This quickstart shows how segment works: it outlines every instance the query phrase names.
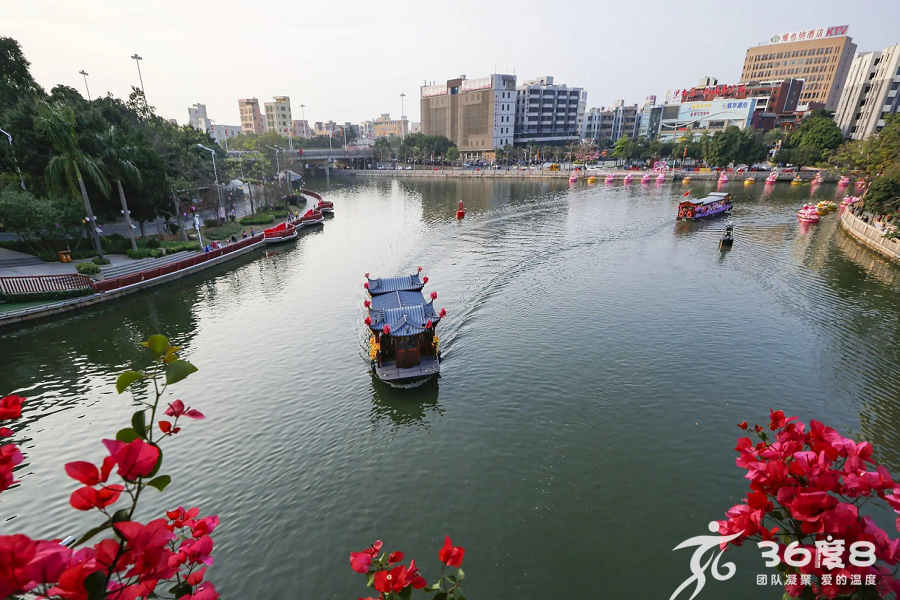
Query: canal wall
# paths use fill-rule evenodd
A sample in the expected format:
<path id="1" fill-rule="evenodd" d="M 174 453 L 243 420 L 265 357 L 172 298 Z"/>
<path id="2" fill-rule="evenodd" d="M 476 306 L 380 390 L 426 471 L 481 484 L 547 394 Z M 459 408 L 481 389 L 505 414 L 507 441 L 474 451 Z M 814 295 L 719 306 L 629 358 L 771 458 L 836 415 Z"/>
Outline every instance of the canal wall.
<path id="1" fill-rule="evenodd" d="M 263 236 L 259 235 L 259 241 L 239 249 L 174 272 L 149 279 L 108 291 L 54 303 L 19 310 L 0 313 L 0 327 L 11 325 L 73 311 L 89 306 L 112 300 L 188 276 L 203 270 L 208 269 L 248 253 L 264 246 Z"/>
<path id="2" fill-rule="evenodd" d="M 865 222 L 860 218 L 852 214 L 851 210 L 845 209 L 840 217 L 841 227 L 849 236 L 862 245 L 895 261 L 900 261 L 900 239 L 885 239 L 883 231 Z"/>
<path id="3" fill-rule="evenodd" d="M 543 171 L 539 169 L 530 170 L 522 169 L 517 170 L 491 169 L 484 170 L 464 169 L 427 170 L 423 169 L 411 170 L 362 170 L 342 169 L 331 172 L 335 176 L 353 176 L 377 178 L 455 178 L 476 179 L 480 178 L 503 179 L 541 179 L 568 180 L 570 171 Z M 633 183 L 640 183 L 643 176 L 649 173 L 653 182 L 660 173 L 653 171 L 597 170 L 597 183 L 602 183 L 604 178 L 611 175 L 618 181 L 630 174 L 633 178 Z M 664 173 L 667 182 L 680 181 L 683 177 L 690 176 L 694 181 L 703 180 L 718 180 L 720 173 L 714 172 L 675 171 Z M 733 182 L 742 182 L 749 177 L 757 181 L 763 181 L 769 176 L 769 172 L 760 171 L 745 173 L 729 173 L 729 179 Z M 778 175 L 778 182 L 790 182 L 796 177 L 809 182 L 816 176 L 814 172 L 786 173 Z M 838 176 L 823 176 L 825 182 L 830 183 L 837 182 Z M 581 174 L 578 181 L 584 180 L 585 176 Z"/>

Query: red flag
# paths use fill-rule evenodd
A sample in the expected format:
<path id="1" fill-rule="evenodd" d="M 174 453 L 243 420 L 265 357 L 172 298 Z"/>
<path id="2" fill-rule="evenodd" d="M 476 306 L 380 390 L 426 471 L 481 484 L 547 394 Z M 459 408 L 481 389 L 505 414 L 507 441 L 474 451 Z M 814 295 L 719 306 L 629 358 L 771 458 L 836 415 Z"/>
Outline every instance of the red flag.
<path id="1" fill-rule="evenodd" d="M 685 197 L 689 196 L 690 194 L 690 190 L 686 191 L 683 195 Z"/>

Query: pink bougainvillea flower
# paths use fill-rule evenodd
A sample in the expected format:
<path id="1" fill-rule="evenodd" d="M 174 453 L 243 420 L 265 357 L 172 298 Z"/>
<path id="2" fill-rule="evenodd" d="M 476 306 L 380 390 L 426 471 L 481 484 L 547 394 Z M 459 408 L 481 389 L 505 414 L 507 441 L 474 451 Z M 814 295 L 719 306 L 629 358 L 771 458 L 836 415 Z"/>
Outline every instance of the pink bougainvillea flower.
<path id="1" fill-rule="evenodd" d="M 217 516 L 213 515 L 198 519 L 192 519 L 183 523 L 191 529 L 192 535 L 195 539 L 196 538 L 212 533 L 218 525 L 220 521 Z"/>
<path id="2" fill-rule="evenodd" d="M 397 551 L 390 554 L 388 560 L 388 564 L 394 564 L 400 562 L 404 559 L 404 552 Z"/>
<path id="3" fill-rule="evenodd" d="M 56 583 L 62 574 L 68 567 L 73 553 L 71 549 L 60 545 L 59 541 L 37 541 L 35 548 L 35 552 L 33 557 L 22 571 L 23 576 L 29 579 L 29 581 L 37 584 Z"/>
<path id="4" fill-rule="evenodd" d="M 418 575 L 418 569 L 412 560 L 409 569 L 405 566 L 401 565 L 389 570 L 378 571 L 374 576 L 373 587 L 378 591 L 382 593 L 400 592 L 405 588 L 410 585 L 415 589 L 422 589 L 427 583 L 424 578 Z"/>
<path id="5" fill-rule="evenodd" d="M 350 552 L 350 558 L 351 568 L 355 571 L 362 574 L 367 574 L 369 570 L 373 557 L 375 557 L 383 544 L 381 540 L 378 540 L 369 548 L 361 552 Z"/>
<path id="6" fill-rule="evenodd" d="M 94 486 L 101 482 L 101 477 L 99 469 L 92 463 L 85 461 L 76 461 L 65 464 L 65 472 L 72 478 L 87 486 Z"/>
<path id="7" fill-rule="evenodd" d="M 137 522 L 129 521 L 114 524 L 113 527 L 128 544 L 129 548 L 133 551 L 132 566 L 125 575 L 129 577 L 137 576 L 144 581 L 167 579 L 175 574 L 175 569 L 169 565 L 169 559 L 174 554 L 169 548 L 169 542 L 177 537 L 168 528 L 168 522 L 164 519 L 156 519 L 144 525 Z"/>
<path id="8" fill-rule="evenodd" d="M 454 567 L 460 567 L 464 557 L 465 549 L 461 547 L 457 547 L 453 546 L 449 535 L 445 537 L 445 542 L 443 547 L 439 552 L 439 560 L 445 564 Z"/>
<path id="9" fill-rule="evenodd" d="M 219 596 L 214 585 L 209 582 L 203 582 L 191 594 L 183 596 L 178 600 L 218 600 Z"/>
<path id="10" fill-rule="evenodd" d="M 199 513 L 199 507 L 194 507 L 186 511 L 180 505 L 178 508 L 172 511 L 166 511 L 166 514 L 169 520 L 173 521 L 173 525 L 175 528 L 179 528 L 183 527 L 186 521 L 193 520 Z"/>
<path id="11" fill-rule="evenodd" d="M 24 573 L 24 569 L 30 561 L 34 558 L 37 547 L 36 543 L 25 535 L 18 534 L 14 535 L 0 535 L 0 597 L 6 598 L 11 595 L 30 591 L 36 584 Z"/>
<path id="12" fill-rule="evenodd" d="M 176 400 L 168 406 L 165 412 L 166 415 L 177 418 L 183 415 L 189 418 L 196 419 L 204 419 L 205 417 L 200 411 L 188 408 L 186 410 L 184 403 L 180 400 Z"/>
<path id="13" fill-rule="evenodd" d="M 8 428 L 4 427 L 0 427 L 0 438 L 9 437 L 10 437 L 14 435 L 14 431 Z"/>
<path id="14" fill-rule="evenodd" d="M 15 466 L 21 463 L 24 459 L 23 455 L 15 444 L 6 444 L 0 447 L 0 493 L 7 489 L 16 482 L 13 476 L 13 470 Z"/>
<path id="15" fill-rule="evenodd" d="M 21 415 L 21 409 L 22 405 L 25 401 L 25 398 L 17 395 L 10 395 L 0 399 L 0 420 L 11 420 L 18 419 Z"/>
<path id="16" fill-rule="evenodd" d="M 191 573 L 190 575 L 185 578 L 186 583 L 193 586 L 201 583 L 205 574 L 207 566 L 206 568 L 205 566 L 200 569 Z"/>
<path id="17" fill-rule="evenodd" d="M 158 423 L 160 429 L 164 434 L 169 435 L 173 435 L 178 433 L 181 429 L 181 427 L 172 427 L 172 423 L 168 421 L 164 420 L 160 420 Z"/>
<path id="18" fill-rule="evenodd" d="M 139 478 L 148 476 L 155 468 L 161 454 L 157 447 L 139 438 L 127 444 L 114 440 L 103 440 L 103 441 L 118 467 L 117 472 L 124 480 L 133 481 Z"/>
<path id="19" fill-rule="evenodd" d="M 83 487 L 74 491 L 70 497 L 70 505 L 77 510 L 87 511 L 96 508 L 104 508 L 116 502 L 124 489 L 122 485 L 115 484 L 98 489 L 88 486 Z"/>

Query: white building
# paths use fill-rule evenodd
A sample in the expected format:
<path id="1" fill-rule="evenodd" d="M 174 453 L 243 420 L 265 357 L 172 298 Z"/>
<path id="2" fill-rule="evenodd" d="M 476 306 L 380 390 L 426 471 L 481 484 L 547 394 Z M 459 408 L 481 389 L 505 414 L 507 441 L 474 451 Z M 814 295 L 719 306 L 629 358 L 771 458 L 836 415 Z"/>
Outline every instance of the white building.
<path id="1" fill-rule="evenodd" d="M 373 139 L 375 136 L 375 124 L 373 120 L 369 120 L 359 123 L 359 139 Z"/>
<path id="2" fill-rule="evenodd" d="M 858 54 L 853 60 L 839 101 L 835 119 L 846 139 L 862 139 L 883 128 L 885 115 L 897 113 L 900 108 L 900 43 L 878 51 Z"/>
<path id="3" fill-rule="evenodd" d="M 582 88 L 569 88 L 565 85 L 555 85 L 552 76 L 545 76 L 521 83 L 516 89 L 514 144 L 560 144 L 576 141 L 580 138 L 587 94 Z"/>
<path id="4" fill-rule="evenodd" d="M 266 130 L 277 132 L 280 136 L 288 137 L 292 135 L 293 123 L 291 112 L 290 98 L 286 96 L 275 96 L 272 102 L 264 102 Z"/>
<path id="5" fill-rule="evenodd" d="M 189 116 L 189 123 L 193 128 L 204 131 L 209 131 L 209 121 L 206 106 L 203 104 L 197 103 L 188 108 Z"/>
<path id="6" fill-rule="evenodd" d="M 617 100 L 613 108 L 608 109 L 604 107 L 592 108 L 584 115 L 581 130 L 581 138 L 586 139 L 592 139 L 599 143 L 608 141 L 615 142 L 624 135 L 630 139 L 634 139 L 639 135 L 641 112 L 637 104 L 631 105 L 625 105 L 623 100 Z"/>
<path id="7" fill-rule="evenodd" d="M 220 146 L 224 146 L 226 139 L 236 137 L 242 133 L 242 125 L 228 125 L 212 124 L 212 130 L 210 134 Z"/>

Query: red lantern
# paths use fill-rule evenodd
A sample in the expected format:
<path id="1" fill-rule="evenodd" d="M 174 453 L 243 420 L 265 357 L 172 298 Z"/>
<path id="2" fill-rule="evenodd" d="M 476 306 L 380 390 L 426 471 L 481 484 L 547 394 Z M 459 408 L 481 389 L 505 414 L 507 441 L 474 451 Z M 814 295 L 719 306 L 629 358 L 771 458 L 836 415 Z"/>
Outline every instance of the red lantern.
<path id="1" fill-rule="evenodd" d="M 364 287 L 367 291 L 369 288 L 369 283 L 367 282 L 364 283 Z"/>
<path id="2" fill-rule="evenodd" d="M 420 265 L 417 269 L 417 273 L 418 272 L 420 273 L 423 269 Z"/>
<path id="3" fill-rule="evenodd" d="M 439 313 L 439 317 L 442 318 L 443 318 L 446 316 L 447 312 L 445 308 L 442 308 Z"/>
<path id="4" fill-rule="evenodd" d="M 426 275 L 424 278 L 423 276 L 423 284 L 427 284 L 429 279 Z"/>
<path id="5" fill-rule="evenodd" d="M 369 300 L 365 300 L 364 303 L 365 308 L 369 309 L 371 305 L 371 301 Z"/>
<path id="6" fill-rule="evenodd" d="M 364 320 L 365 325 L 367 326 L 371 326 L 372 322 L 372 321 L 371 317 L 367 316 Z"/>
<path id="7" fill-rule="evenodd" d="M 431 292 L 430 296 L 432 300 L 436 300 L 437 298 L 437 292 L 433 292 L 435 291 Z"/>
<path id="8" fill-rule="evenodd" d="M 387 335 L 389 335 L 391 331 L 390 325 L 389 324 L 385 324 L 383 327 L 383 333 Z"/>
<path id="9" fill-rule="evenodd" d="M 369 278 L 369 274 L 368 272 L 363 275 L 368 279 Z"/>
<path id="10" fill-rule="evenodd" d="M 433 324 L 431 319 L 428 319 L 426 323 L 425 324 L 425 328 L 428 329 L 432 328 Z"/>

